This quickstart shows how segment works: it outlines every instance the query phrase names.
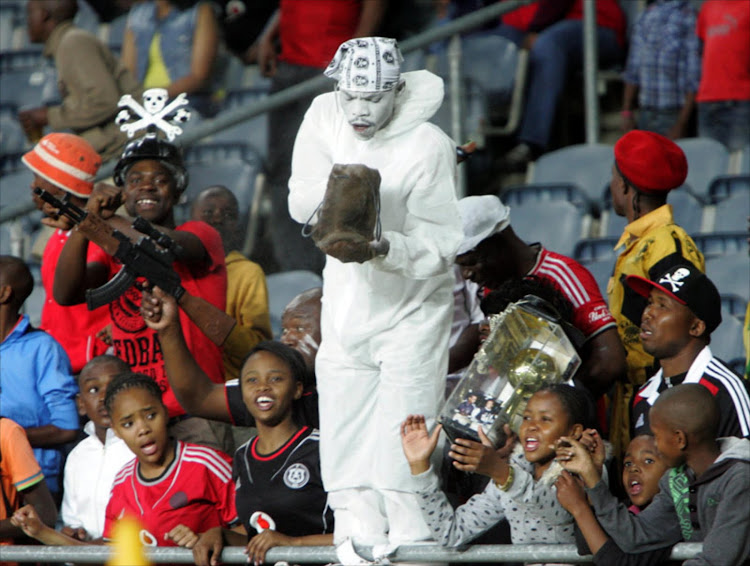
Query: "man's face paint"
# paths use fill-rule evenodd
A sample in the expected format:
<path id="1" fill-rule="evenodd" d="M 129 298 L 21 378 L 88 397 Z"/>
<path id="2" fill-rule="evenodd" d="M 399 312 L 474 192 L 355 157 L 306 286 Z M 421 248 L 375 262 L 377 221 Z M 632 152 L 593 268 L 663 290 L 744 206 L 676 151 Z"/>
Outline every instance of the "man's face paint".
<path id="1" fill-rule="evenodd" d="M 339 91 L 340 102 L 347 121 L 352 126 L 355 136 L 361 140 L 370 140 L 375 134 L 379 130 L 387 124 L 393 115 L 398 87 L 387 91 L 377 92 L 358 92 L 343 90 Z"/>

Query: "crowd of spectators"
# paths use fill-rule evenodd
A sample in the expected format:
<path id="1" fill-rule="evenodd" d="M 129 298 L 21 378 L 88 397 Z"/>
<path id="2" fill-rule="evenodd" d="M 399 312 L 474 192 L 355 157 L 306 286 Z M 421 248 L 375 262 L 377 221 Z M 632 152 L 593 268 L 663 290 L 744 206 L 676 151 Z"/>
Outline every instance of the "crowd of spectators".
<path id="1" fill-rule="evenodd" d="M 685 564 L 737 565 L 750 560 L 750 402 L 750 375 L 739 376 L 710 350 L 711 336 L 721 322 L 721 298 L 696 242 L 675 222 L 668 195 L 683 185 L 690 165 L 675 139 L 684 135 L 696 107 L 699 133 L 736 150 L 750 138 L 750 43 L 750 3 L 707 0 L 698 13 L 683 0 L 658 0 L 641 14 L 633 28 L 626 65 L 621 137 L 613 148 L 610 192 L 614 212 L 627 220 L 606 290 L 578 261 L 554 251 L 554 242 L 526 243 L 513 230 L 512 211 L 495 196 L 456 197 L 456 143 L 429 121 L 443 101 L 442 79 L 425 70 L 404 72 L 397 41 L 377 36 L 391 9 L 382 0 L 283 0 L 272 2 L 148 0 L 131 4 L 119 60 L 98 38 L 72 25 L 76 0 L 28 0 L 28 37 L 56 61 L 62 104 L 26 110 L 19 117 L 34 146 L 22 158 L 31 178 L 31 198 L 52 230 L 40 268 L 46 297 L 38 330 L 23 309 L 35 282 L 23 259 L 0 254 L 0 546 L 34 539 L 48 545 L 106 544 L 122 515 L 137 515 L 144 545 L 190 547 L 197 564 L 215 564 L 223 547 L 245 545 L 249 560 L 262 563 L 271 547 L 335 545 L 343 563 L 358 559 L 351 543 L 374 544 L 383 560 L 394 545 L 428 541 L 459 547 L 507 522 L 510 544 L 575 544 L 598 564 L 662 564 L 678 541 L 703 542 L 703 549 Z M 289 303 L 282 317 L 282 334 L 273 339 L 264 269 L 243 255 L 238 198 L 223 185 L 196 187 L 189 220 L 179 224 L 174 213 L 190 182 L 180 145 L 151 130 L 131 141 L 120 130 L 118 99 L 164 88 L 169 99 L 187 92 L 192 111 L 209 118 L 222 107 L 218 76 L 222 41 L 244 64 L 257 64 L 276 92 L 323 73 L 337 84 L 270 113 L 268 174 L 274 254 L 281 268 L 322 271 L 322 288 L 308 289 Z M 486 434 L 505 400 L 471 393 L 458 410 L 479 422 L 477 438 L 451 438 L 443 455 L 438 415 L 449 373 L 460 375 L 487 338 L 486 322 L 529 294 L 553 306 L 574 339 L 581 364 L 571 382 L 543 387 L 527 397 L 521 425 L 495 446 Z M 506 16 L 495 32 L 530 50 L 531 75 L 518 144 L 505 158 L 510 169 L 545 152 L 565 80 L 582 58 L 582 0 L 542 0 Z M 133 278 L 111 303 L 89 311 L 90 291 L 122 278 L 123 250 L 144 245 L 137 216 L 171 242 L 179 290 L 170 292 Z M 625 18 L 616 0 L 597 1 L 599 54 L 607 62 L 624 61 Z M 87 212 L 77 219 L 46 200 L 42 192 Z M 113 179 L 94 183 L 102 161 L 116 158 Z M 447 479 L 485 477 L 460 490 Z M 314 225 L 310 240 L 299 233 L 305 223 Z M 232 328 L 217 340 L 216 327 Z"/>

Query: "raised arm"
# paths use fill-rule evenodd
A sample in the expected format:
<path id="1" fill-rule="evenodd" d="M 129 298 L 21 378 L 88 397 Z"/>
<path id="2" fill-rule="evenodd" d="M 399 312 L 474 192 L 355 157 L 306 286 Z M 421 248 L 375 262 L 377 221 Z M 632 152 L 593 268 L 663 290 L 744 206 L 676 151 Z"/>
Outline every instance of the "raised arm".
<path id="1" fill-rule="evenodd" d="M 152 293 L 143 292 L 141 311 L 146 325 L 157 331 L 162 350 L 168 379 L 177 399 L 186 412 L 192 415 L 227 422 L 232 422 L 227 405 L 224 385 L 214 383 L 202 370 L 190 352 L 184 339 L 178 313 L 178 306 L 174 299 L 156 287 Z"/>

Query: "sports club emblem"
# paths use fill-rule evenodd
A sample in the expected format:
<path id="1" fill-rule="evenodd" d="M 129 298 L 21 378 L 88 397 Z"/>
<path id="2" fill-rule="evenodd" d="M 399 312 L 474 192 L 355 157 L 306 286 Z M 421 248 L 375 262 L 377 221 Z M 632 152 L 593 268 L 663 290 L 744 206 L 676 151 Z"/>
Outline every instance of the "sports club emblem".
<path id="1" fill-rule="evenodd" d="M 259 534 L 266 530 L 276 530 L 275 522 L 272 517 L 266 513 L 261 511 L 255 511 L 251 516 L 249 523 Z"/>
<path id="2" fill-rule="evenodd" d="M 286 486 L 292 489 L 299 489 L 305 486 L 308 482 L 310 478 L 310 473 L 307 467 L 303 464 L 299 463 L 295 463 L 287 469 L 284 475 L 283 480 Z"/>

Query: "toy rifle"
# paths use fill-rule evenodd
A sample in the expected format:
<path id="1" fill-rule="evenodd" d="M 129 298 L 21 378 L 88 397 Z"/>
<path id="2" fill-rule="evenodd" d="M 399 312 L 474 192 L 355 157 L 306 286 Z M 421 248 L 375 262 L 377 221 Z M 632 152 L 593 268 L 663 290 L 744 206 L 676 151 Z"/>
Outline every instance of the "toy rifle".
<path id="1" fill-rule="evenodd" d="M 35 186 L 34 193 L 76 223 L 80 232 L 122 263 L 123 267 L 117 275 L 105 284 L 95 289 L 86 289 L 86 302 L 90 311 L 114 301 L 133 285 L 139 277 L 145 278 L 150 285 L 160 287 L 163 291 L 172 295 L 191 320 L 217 345 L 222 346 L 237 321 L 202 298 L 189 294 L 182 285 L 179 275 L 171 267 L 182 248 L 168 236 L 154 228 L 149 222 L 137 216 L 132 225 L 133 229 L 143 234 L 135 243 L 129 237 L 114 228 L 97 215 L 92 215 L 64 198 L 60 200 L 41 188 Z"/>

